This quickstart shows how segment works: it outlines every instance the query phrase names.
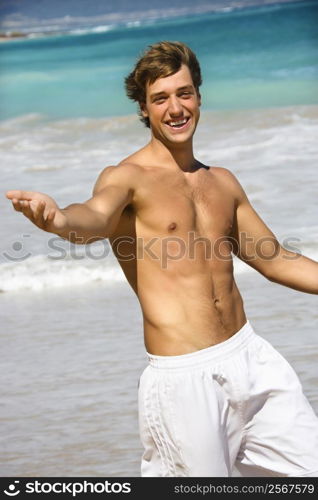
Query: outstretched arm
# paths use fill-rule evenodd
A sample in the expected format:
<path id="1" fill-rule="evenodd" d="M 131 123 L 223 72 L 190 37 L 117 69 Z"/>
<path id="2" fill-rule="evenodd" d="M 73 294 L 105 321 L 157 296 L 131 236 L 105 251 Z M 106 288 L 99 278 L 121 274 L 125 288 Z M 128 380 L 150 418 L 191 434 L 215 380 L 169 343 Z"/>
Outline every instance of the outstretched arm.
<path id="1" fill-rule="evenodd" d="M 262 220 L 253 208 L 248 199 L 243 189 L 235 177 L 228 170 L 226 174 L 229 188 L 232 189 L 236 200 L 236 215 L 233 229 L 234 253 L 242 260 L 258 271 L 269 280 L 300 291 L 314 294 L 318 294 L 318 263 L 309 258 L 288 250 L 280 244 L 273 233 Z"/>
<path id="2" fill-rule="evenodd" d="M 134 189 L 133 184 L 133 168 L 129 165 L 116 167 L 107 167 L 100 175 L 95 185 L 92 198 L 83 203 L 72 204 L 63 209 L 59 208 L 55 201 L 46 194 L 28 191 L 9 191 L 5 194 L 12 202 L 15 210 L 20 211 L 36 225 L 43 230 L 54 233 L 75 243 L 88 243 L 111 236 L 116 228 L 123 210 L 132 201 Z"/>

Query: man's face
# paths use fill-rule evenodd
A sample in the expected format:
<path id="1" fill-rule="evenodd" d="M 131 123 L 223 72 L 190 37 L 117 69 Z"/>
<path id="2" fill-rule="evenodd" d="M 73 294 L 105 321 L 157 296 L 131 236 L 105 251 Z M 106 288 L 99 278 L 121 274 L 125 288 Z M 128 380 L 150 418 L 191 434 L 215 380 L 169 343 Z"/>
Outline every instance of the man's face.
<path id="1" fill-rule="evenodd" d="M 170 76 L 157 79 L 153 84 L 147 84 L 146 91 L 146 103 L 141 106 L 143 116 L 149 118 L 153 136 L 165 143 L 184 143 L 191 140 L 196 128 L 200 114 L 199 108 L 201 103 L 200 96 L 197 92 L 194 86 L 189 68 L 183 64 L 178 72 Z"/>

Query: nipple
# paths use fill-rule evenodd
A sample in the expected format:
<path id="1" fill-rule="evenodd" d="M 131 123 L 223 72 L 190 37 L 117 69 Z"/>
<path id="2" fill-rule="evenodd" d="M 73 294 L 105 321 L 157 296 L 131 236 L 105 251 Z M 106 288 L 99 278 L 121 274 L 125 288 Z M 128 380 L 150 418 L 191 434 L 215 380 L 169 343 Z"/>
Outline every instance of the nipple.
<path id="1" fill-rule="evenodd" d="M 175 222 L 173 222 L 169 224 L 168 229 L 170 231 L 172 231 L 176 229 L 177 225 Z"/>

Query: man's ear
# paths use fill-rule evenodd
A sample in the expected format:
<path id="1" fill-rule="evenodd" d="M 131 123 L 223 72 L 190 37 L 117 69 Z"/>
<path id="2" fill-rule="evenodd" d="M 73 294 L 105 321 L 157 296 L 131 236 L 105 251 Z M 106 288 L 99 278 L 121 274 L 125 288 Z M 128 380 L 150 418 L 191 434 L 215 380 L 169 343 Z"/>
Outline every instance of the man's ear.
<path id="1" fill-rule="evenodd" d="M 201 95 L 199 91 L 197 91 L 198 101 L 198 105 L 201 106 Z"/>
<path id="2" fill-rule="evenodd" d="M 143 102 L 139 104 L 142 116 L 144 117 L 142 118 L 148 118 L 148 112 L 146 107 L 146 103 L 144 102 Z"/>

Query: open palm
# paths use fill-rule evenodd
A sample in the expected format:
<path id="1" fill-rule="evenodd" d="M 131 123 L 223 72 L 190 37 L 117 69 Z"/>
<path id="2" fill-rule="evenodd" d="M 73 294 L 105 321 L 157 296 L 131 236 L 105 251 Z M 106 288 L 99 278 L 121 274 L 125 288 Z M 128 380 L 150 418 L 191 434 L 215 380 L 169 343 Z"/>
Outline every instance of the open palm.
<path id="1" fill-rule="evenodd" d="M 11 190 L 6 193 L 7 198 L 10 199 L 15 210 L 23 213 L 30 221 L 43 230 L 50 232 L 57 232 L 65 227 L 66 221 L 66 217 L 60 209 L 54 199 L 43 193 L 30 191 L 16 190 Z"/>

